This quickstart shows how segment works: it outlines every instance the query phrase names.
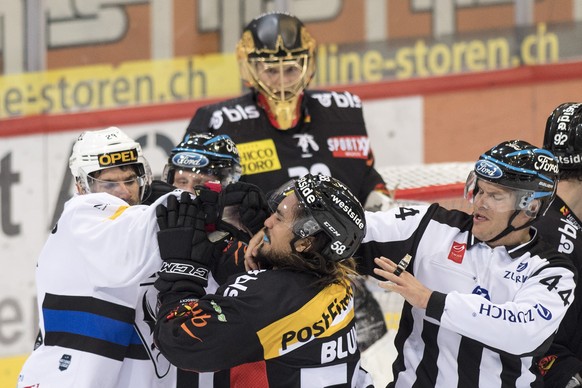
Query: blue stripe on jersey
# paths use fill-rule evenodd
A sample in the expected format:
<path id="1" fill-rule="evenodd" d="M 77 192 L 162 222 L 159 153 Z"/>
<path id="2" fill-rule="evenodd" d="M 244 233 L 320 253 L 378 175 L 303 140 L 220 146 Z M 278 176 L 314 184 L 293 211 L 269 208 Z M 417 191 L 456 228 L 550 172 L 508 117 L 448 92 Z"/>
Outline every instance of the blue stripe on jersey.
<path id="1" fill-rule="evenodd" d="M 88 296 L 57 295 L 46 293 L 43 301 L 42 308 L 44 318 L 45 346 L 58 346 L 82 351 L 121 361 L 126 358 L 146 360 L 149 356 L 134 327 L 135 309 Z"/>
<path id="2" fill-rule="evenodd" d="M 109 318 L 90 313 L 76 311 L 43 309 L 44 323 L 46 332 L 58 332 L 76 334 L 103 340 L 125 346 L 132 344 L 142 343 L 136 333 L 132 324 L 126 323 Z"/>

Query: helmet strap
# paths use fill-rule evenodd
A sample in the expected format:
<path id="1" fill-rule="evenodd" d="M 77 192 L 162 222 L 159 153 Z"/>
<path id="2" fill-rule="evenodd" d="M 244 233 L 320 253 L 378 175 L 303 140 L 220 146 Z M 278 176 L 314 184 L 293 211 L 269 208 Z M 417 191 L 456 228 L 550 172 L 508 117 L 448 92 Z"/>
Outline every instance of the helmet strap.
<path id="1" fill-rule="evenodd" d="M 512 224 L 513 221 L 521 211 L 522 210 L 516 210 L 512 215 L 508 221 L 508 225 L 503 231 L 493 238 L 486 241 L 484 243 L 488 243 L 496 241 L 506 236 L 510 233 L 514 231 L 521 230 L 532 225 L 535 220 L 535 218 L 527 222 L 523 225 L 518 227 L 514 227 Z"/>

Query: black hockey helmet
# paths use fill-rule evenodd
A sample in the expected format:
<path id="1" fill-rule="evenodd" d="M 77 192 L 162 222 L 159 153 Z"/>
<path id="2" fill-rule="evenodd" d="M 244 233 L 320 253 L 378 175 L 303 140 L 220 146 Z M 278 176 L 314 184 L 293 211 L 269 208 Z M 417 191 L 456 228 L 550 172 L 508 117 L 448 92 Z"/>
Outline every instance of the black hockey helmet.
<path id="1" fill-rule="evenodd" d="M 555 197 L 559 172 L 557 160 L 550 151 L 536 147 L 527 142 L 519 140 L 513 140 L 500 143 L 483 154 L 476 163 L 474 170 L 470 173 L 465 186 L 465 197 L 472 201 L 478 187 L 478 180 L 482 180 L 497 184 L 515 192 L 516 196 L 515 211 L 527 210 L 529 216 L 533 218 L 543 215 Z"/>
<path id="2" fill-rule="evenodd" d="M 304 55 L 313 56 L 315 47 L 315 42 L 307 32 L 303 23 L 296 17 L 287 13 L 281 12 L 273 12 L 263 14 L 251 21 L 243 30 L 243 38 L 240 43 L 240 48 L 245 50 L 245 57 L 253 58 L 260 57 L 268 59 L 290 58 L 298 55 Z"/>
<path id="3" fill-rule="evenodd" d="M 582 169 L 582 103 L 574 103 L 570 102 L 559 105 L 550 115 L 547 120 L 545 131 L 543 146 L 545 149 L 549 150 L 557 157 L 560 170 L 575 170 Z"/>
<path id="4" fill-rule="evenodd" d="M 199 174 L 217 176 L 223 186 L 238 181 L 241 174 L 241 169 L 239 153 L 235 144 L 229 136 L 225 135 L 214 135 L 210 133 L 190 133 L 185 135 L 181 143 L 173 149 L 163 172 L 163 179 L 170 184 L 174 183 L 174 174 L 176 170 L 181 170 L 188 171 Z"/>
<path id="5" fill-rule="evenodd" d="M 358 200 L 344 184 L 336 179 L 322 174 L 316 175 L 307 174 L 301 178 L 289 181 L 271 195 L 269 199 L 269 204 L 272 210 L 276 209 L 283 199 L 293 193 L 298 200 L 298 209 L 296 209 L 294 222 L 291 228 L 296 237 L 301 238 L 315 235 L 319 233 L 324 233 L 329 237 L 330 241 L 320 253 L 333 261 L 340 261 L 352 257 L 367 232 L 363 207 Z"/>
<path id="6" fill-rule="evenodd" d="M 279 12 L 273 12 L 264 14 L 252 20 L 244 29 L 236 50 L 241 76 L 248 86 L 254 89 L 263 96 L 271 111 L 279 129 L 285 130 L 291 127 L 296 120 L 297 108 L 300 96 L 311 80 L 315 71 L 315 55 L 316 43 L 299 19 L 287 13 Z"/>

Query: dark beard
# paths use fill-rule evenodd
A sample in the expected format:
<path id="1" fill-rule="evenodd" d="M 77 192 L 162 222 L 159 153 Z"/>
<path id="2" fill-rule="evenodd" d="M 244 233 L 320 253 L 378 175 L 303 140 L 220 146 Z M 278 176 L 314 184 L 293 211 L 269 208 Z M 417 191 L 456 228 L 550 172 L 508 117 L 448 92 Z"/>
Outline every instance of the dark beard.
<path id="1" fill-rule="evenodd" d="M 280 267 L 283 263 L 287 262 L 286 256 L 281 254 L 270 252 L 264 252 L 261 248 L 255 257 L 255 259 L 258 264 L 260 269 L 272 269 L 275 267 Z"/>

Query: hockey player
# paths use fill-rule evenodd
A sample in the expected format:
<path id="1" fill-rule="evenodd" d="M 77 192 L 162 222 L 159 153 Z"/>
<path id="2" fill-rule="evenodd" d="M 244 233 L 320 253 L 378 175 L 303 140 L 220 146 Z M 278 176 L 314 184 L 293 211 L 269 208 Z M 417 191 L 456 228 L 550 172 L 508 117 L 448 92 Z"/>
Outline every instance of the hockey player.
<path id="1" fill-rule="evenodd" d="M 238 149 L 230 137 L 224 134 L 214 135 L 210 133 L 188 133 L 177 146 L 173 148 L 162 174 L 162 179 L 168 184 L 180 189 L 194 193 L 198 191 L 197 186 L 206 185 L 213 188 L 215 192 L 207 191 L 203 194 L 213 197 L 222 190 L 230 191 L 242 187 L 237 183 L 241 173 L 240 159 Z M 266 206 L 262 209 L 257 208 L 249 209 L 250 214 L 242 215 L 248 225 L 242 223 L 239 206 L 228 206 L 222 210 L 222 219 L 227 223 L 231 238 L 223 255 L 212 261 L 206 292 L 213 292 L 231 275 L 245 271 L 243 258 L 246 245 L 253 233 L 260 229 L 264 221 L 268 216 L 268 210 Z M 178 370 L 178 388 L 194 388 L 208 386 L 205 382 L 211 379 L 221 380 L 221 373 L 200 374 L 188 371 Z M 261 197 L 262 193 L 257 189 L 254 194 L 258 202 Z M 252 185 L 246 184 L 246 190 L 252 190 Z M 255 219 L 254 224 L 248 224 L 249 219 Z M 220 224 L 223 230 L 225 224 Z M 228 377 L 227 372 L 221 372 Z"/>
<path id="2" fill-rule="evenodd" d="M 207 182 L 218 182 L 223 187 L 238 181 L 241 173 L 240 158 L 236 145 L 228 135 L 215 135 L 208 133 L 188 133 L 178 145 L 172 149 L 162 175 L 167 183 L 186 191 L 195 192 L 196 186 L 202 185 Z"/>
<path id="3" fill-rule="evenodd" d="M 236 240 L 230 248 L 234 251 L 237 247 L 244 248 L 243 244 L 238 244 L 248 242 L 251 236 L 261 228 L 262 224 L 269 214 L 267 205 L 261 190 L 250 184 L 237 184 L 241 171 L 239 153 L 237 147 L 228 135 L 215 135 L 208 133 L 188 133 L 177 146 L 173 148 L 163 171 L 162 178 L 169 184 L 179 189 L 193 193 L 197 193 L 197 186 L 204 185 L 212 187 L 214 192 L 225 190 L 227 194 L 237 190 L 244 190 L 251 193 L 257 206 L 246 207 L 228 205 L 222 210 L 221 219 L 226 223 L 221 223 L 221 229 L 227 229 Z M 220 261 L 214 262 L 212 268 L 212 288 L 206 290 L 210 292 L 214 291 L 218 284 L 224 282 L 228 276 L 234 273 L 244 271 L 243 253 L 242 249 L 240 254 L 230 252 Z M 212 202 L 216 202 L 215 195 L 205 190 L 204 194 L 211 196 Z"/>
<path id="4" fill-rule="evenodd" d="M 240 150 L 243 170 L 242 180 L 255 184 L 266 192 L 272 191 L 291 178 L 320 173 L 332 176 L 346 183 L 366 207 L 379 204 L 378 195 L 387 195 L 383 179 L 373 167 L 373 157 L 363 117 L 361 99 L 347 92 L 338 92 L 306 90 L 315 72 L 315 59 L 316 43 L 300 20 L 290 14 L 273 12 L 262 15 L 251 21 L 245 28 L 236 50 L 243 82 L 252 89 L 241 97 L 199 108 L 188 126 L 187 133 L 203 129 L 229 135 Z"/>
<path id="5" fill-rule="evenodd" d="M 377 210 L 388 208 L 393 205 L 381 175 L 373 168 L 374 160 L 364 120 L 360 98 L 347 92 L 306 90 L 315 73 L 316 42 L 299 19 L 286 13 L 274 12 L 261 15 L 250 22 L 244 29 L 236 50 L 242 79 L 251 90 L 240 97 L 199 108 L 190 123 L 187 131 L 208 128 L 211 132 L 228 134 L 237 145 L 241 154 L 242 172 L 241 180 L 254 184 L 267 193 L 277 188 L 291 178 L 300 177 L 308 173 L 329 175 L 345 183 L 367 209 Z M 387 332 L 384 317 L 378 304 L 359 279 L 354 279 L 360 286 L 356 288 L 360 349 L 364 351 Z"/>
<path id="6" fill-rule="evenodd" d="M 582 215 L 582 103 L 565 103 L 557 106 L 547 120 L 544 139 L 544 148 L 551 151 L 558 159 L 560 171 L 556 198 L 545 215 L 535 225 L 542 237 L 551 243 L 558 251 L 567 255 L 572 261 L 580 274 L 582 270 L 582 236 L 580 215 Z M 582 333 L 580 329 L 582 322 L 582 286 L 576 288 L 576 298 L 563 320 L 551 346 L 539 363 L 540 371 L 544 377 L 544 386 L 550 388 L 569 388 L 582 386 Z"/>
<path id="7" fill-rule="evenodd" d="M 157 230 L 154 207 L 138 206 L 151 180 L 150 168 L 139 145 L 118 128 L 112 127 L 103 130 L 83 132 L 74 145 L 69 164 L 75 183 L 77 194 L 67 202 L 38 259 L 36 273 L 36 281 L 40 332 L 34 350 L 25 363 L 19 376 L 18 387 L 85 387 L 89 388 L 172 387 L 175 382 L 175 370 L 153 346 L 151 332 L 154 321 L 153 312 L 140 306 L 155 306 L 155 291 L 152 277 L 161 265 L 155 238 Z"/>
<path id="8" fill-rule="evenodd" d="M 198 200 L 191 201 L 189 196 L 182 196 L 179 203 L 170 197 L 166 208 L 160 205 L 158 212 L 160 254 L 165 261 L 155 285 L 159 292 L 160 307 L 155 330 L 156 342 L 164 354 L 178 367 L 198 371 L 230 370 L 228 380 L 216 385 L 237 387 L 298 386 L 371 387 L 371 382 L 366 372 L 359 368 L 359 355 L 354 324 L 353 293 L 348 276 L 354 274 L 355 264 L 351 257 L 366 232 L 362 207 L 346 186 L 331 177 L 307 175 L 286 184 L 272 196 L 270 202 L 276 211 L 266 221 L 258 258 L 270 270 L 254 271 L 230 278 L 215 294 L 206 294 L 205 289 L 212 248 L 207 237 L 204 212 Z"/>
<path id="9" fill-rule="evenodd" d="M 152 287 L 161 264 L 156 238 L 158 229 L 155 214 L 155 204 L 165 202 L 163 197 L 151 207 L 138 205 L 149 192 L 151 172 L 140 146 L 119 129 L 113 127 L 102 130 L 81 133 L 75 144 L 70 159 L 70 169 L 75 178 L 77 195 L 68 201 L 38 260 L 36 282 L 39 305 L 40 331 L 34 350 L 25 363 L 19 377 L 18 387 L 85 387 L 108 388 L 174 387 L 176 383 L 176 370 L 159 352 L 152 340 L 157 291 Z M 265 218 L 260 199 L 253 187 L 240 184 L 222 191 L 213 204 L 205 198 L 205 210 L 211 219 L 219 219 L 223 211 L 218 204 L 240 205 L 241 222 L 249 228 Z M 226 232 L 215 242 L 219 257 L 231 240 Z M 215 227 L 230 230 L 234 229 L 221 220 Z"/>

